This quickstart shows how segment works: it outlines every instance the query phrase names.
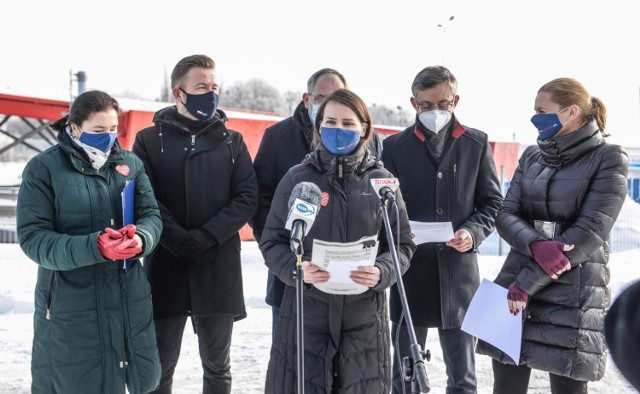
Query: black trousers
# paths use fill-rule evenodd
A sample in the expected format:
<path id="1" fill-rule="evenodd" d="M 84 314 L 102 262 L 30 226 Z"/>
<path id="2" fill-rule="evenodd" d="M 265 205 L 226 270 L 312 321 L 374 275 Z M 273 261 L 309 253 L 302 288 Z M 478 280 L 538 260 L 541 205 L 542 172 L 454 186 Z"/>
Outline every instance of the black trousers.
<path id="1" fill-rule="evenodd" d="M 501 363 L 492 359 L 492 364 L 494 376 L 494 383 L 493 394 L 526 394 L 528 390 L 531 368 L 524 366 L 518 366 Z M 551 394 L 587 394 L 587 382 L 573 379 L 549 373 Z"/>
<path id="2" fill-rule="evenodd" d="M 458 328 L 454 329 L 446 329 L 437 328 L 447 375 L 447 381 L 446 394 L 477 394 L 477 382 L 475 370 L 475 338 Z M 401 365 L 398 359 L 398 353 L 403 357 L 410 356 L 410 347 L 411 343 L 406 326 L 400 326 L 392 321 L 392 340 L 394 352 L 392 367 L 393 372 L 392 379 L 392 394 L 408 394 L 412 392 L 410 382 L 403 383 Z M 425 350 L 428 327 L 414 327 L 418 344 Z M 399 343 L 394 342 L 398 334 Z"/>
<path id="3" fill-rule="evenodd" d="M 203 370 L 203 394 L 229 394 L 231 390 L 230 352 L 233 324 L 234 320 L 233 315 L 214 315 L 193 317 L 198 338 L 199 352 Z M 179 358 L 185 325 L 188 317 L 180 317 L 168 319 L 155 320 L 156 335 L 162 370 L 160 385 L 153 393 L 168 394 L 172 392 L 173 375 Z"/>

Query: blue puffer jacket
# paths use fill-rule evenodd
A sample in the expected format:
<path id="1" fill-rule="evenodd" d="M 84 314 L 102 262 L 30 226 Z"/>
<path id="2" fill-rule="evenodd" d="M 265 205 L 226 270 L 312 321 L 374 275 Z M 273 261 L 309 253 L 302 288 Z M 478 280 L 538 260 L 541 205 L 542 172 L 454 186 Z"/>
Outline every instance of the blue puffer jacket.
<path id="1" fill-rule="evenodd" d="M 142 257 L 154 249 L 159 239 L 162 227 L 159 210 L 142 162 L 130 152 L 124 150 L 116 143 L 106 164 L 99 170 L 93 169 L 85 155 L 74 147 L 66 130 L 61 130 L 58 136 L 59 143 L 33 158 L 25 168 L 18 198 L 17 227 L 20 246 L 28 257 L 39 265 L 35 296 L 34 337 L 32 353 L 32 393 L 126 393 L 146 393 L 158 385 L 160 376 L 160 365 L 152 316 L 150 286 L 138 261 L 125 273 L 122 261 L 111 261 L 102 256 L 97 245 L 98 236 L 107 226 L 116 229 L 122 227 L 122 211 L 121 192 L 127 180 L 135 179 L 135 224 L 144 244 Z"/>

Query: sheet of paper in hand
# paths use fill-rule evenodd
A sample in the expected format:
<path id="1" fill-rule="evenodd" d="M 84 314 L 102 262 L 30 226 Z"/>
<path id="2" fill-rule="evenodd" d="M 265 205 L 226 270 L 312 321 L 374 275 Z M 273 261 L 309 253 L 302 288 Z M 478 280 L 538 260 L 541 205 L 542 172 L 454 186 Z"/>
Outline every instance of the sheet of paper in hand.
<path id="1" fill-rule="evenodd" d="M 314 239 L 312 255 L 312 263 L 316 265 L 322 270 L 329 271 L 330 275 L 329 281 L 321 283 L 314 283 L 314 286 L 324 292 L 334 294 L 359 294 L 366 291 L 368 287 L 356 283 L 351 280 L 349 276 L 350 272 L 356 270 L 358 266 L 373 266 L 376 259 L 378 246 L 377 235 L 364 237 L 354 242 L 345 243 L 335 242 L 330 242 Z"/>

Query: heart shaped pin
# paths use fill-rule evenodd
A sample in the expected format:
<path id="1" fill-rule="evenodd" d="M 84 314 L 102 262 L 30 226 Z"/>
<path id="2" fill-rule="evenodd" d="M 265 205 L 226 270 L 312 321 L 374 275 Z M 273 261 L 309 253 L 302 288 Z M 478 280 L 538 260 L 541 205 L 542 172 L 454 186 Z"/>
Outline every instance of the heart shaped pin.
<path id="1" fill-rule="evenodd" d="M 130 170 L 129 166 L 127 165 L 117 165 L 115 168 L 116 171 L 126 177 L 129 174 Z"/>

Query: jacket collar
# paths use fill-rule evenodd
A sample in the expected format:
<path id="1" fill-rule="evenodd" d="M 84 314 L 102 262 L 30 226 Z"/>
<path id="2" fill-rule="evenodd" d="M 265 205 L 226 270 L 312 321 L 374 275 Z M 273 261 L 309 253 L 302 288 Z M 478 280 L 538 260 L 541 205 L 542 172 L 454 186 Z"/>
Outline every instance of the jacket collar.
<path id="1" fill-rule="evenodd" d="M 449 128 L 448 133 L 454 138 L 458 138 L 467 131 L 467 127 L 462 125 L 456 118 L 455 114 L 452 114 L 452 118 Z M 426 136 L 429 132 L 422 124 L 418 119 L 418 117 L 416 114 L 416 119 L 414 125 L 414 133 L 418 139 L 422 142 L 426 142 Z"/>
<path id="2" fill-rule="evenodd" d="M 178 113 L 176 105 L 173 105 L 162 109 L 156 112 L 153 118 L 153 122 L 157 124 L 162 124 L 162 126 L 170 126 L 177 129 L 182 130 L 193 135 L 194 131 L 189 129 L 189 122 L 185 122 L 189 120 Z M 216 114 L 211 119 L 201 122 L 202 126 L 197 133 L 214 128 L 220 124 L 224 124 L 228 119 L 224 111 L 217 109 Z"/>
<path id="3" fill-rule="evenodd" d="M 561 166 L 577 159 L 605 142 L 604 138 L 598 128 L 596 121 L 592 119 L 580 129 L 557 138 L 552 138 L 542 141 L 538 139 L 537 143 L 543 158 L 547 163 Z"/>
<path id="4" fill-rule="evenodd" d="M 292 118 L 296 124 L 298 128 L 302 131 L 309 147 L 312 141 L 312 135 L 313 125 L 310 119 L 307 108 L 304 106 L 304 102 L 300 100 L 300 102 L 294 111 Z"/>
<path id="5" fill-rule="evenodd" d="M 371 168 L 382 168 L 382 163 L 366 149 L 361 155 L 336 156 L 323 149 L 318 149 L 306 155 L 303 164 L 308 164 L 313 166 L 322 173 L 329 175 L 335 175 L 338 165 L 342 165 L 343 170 L 343 175 L 360 174 Z"/>

